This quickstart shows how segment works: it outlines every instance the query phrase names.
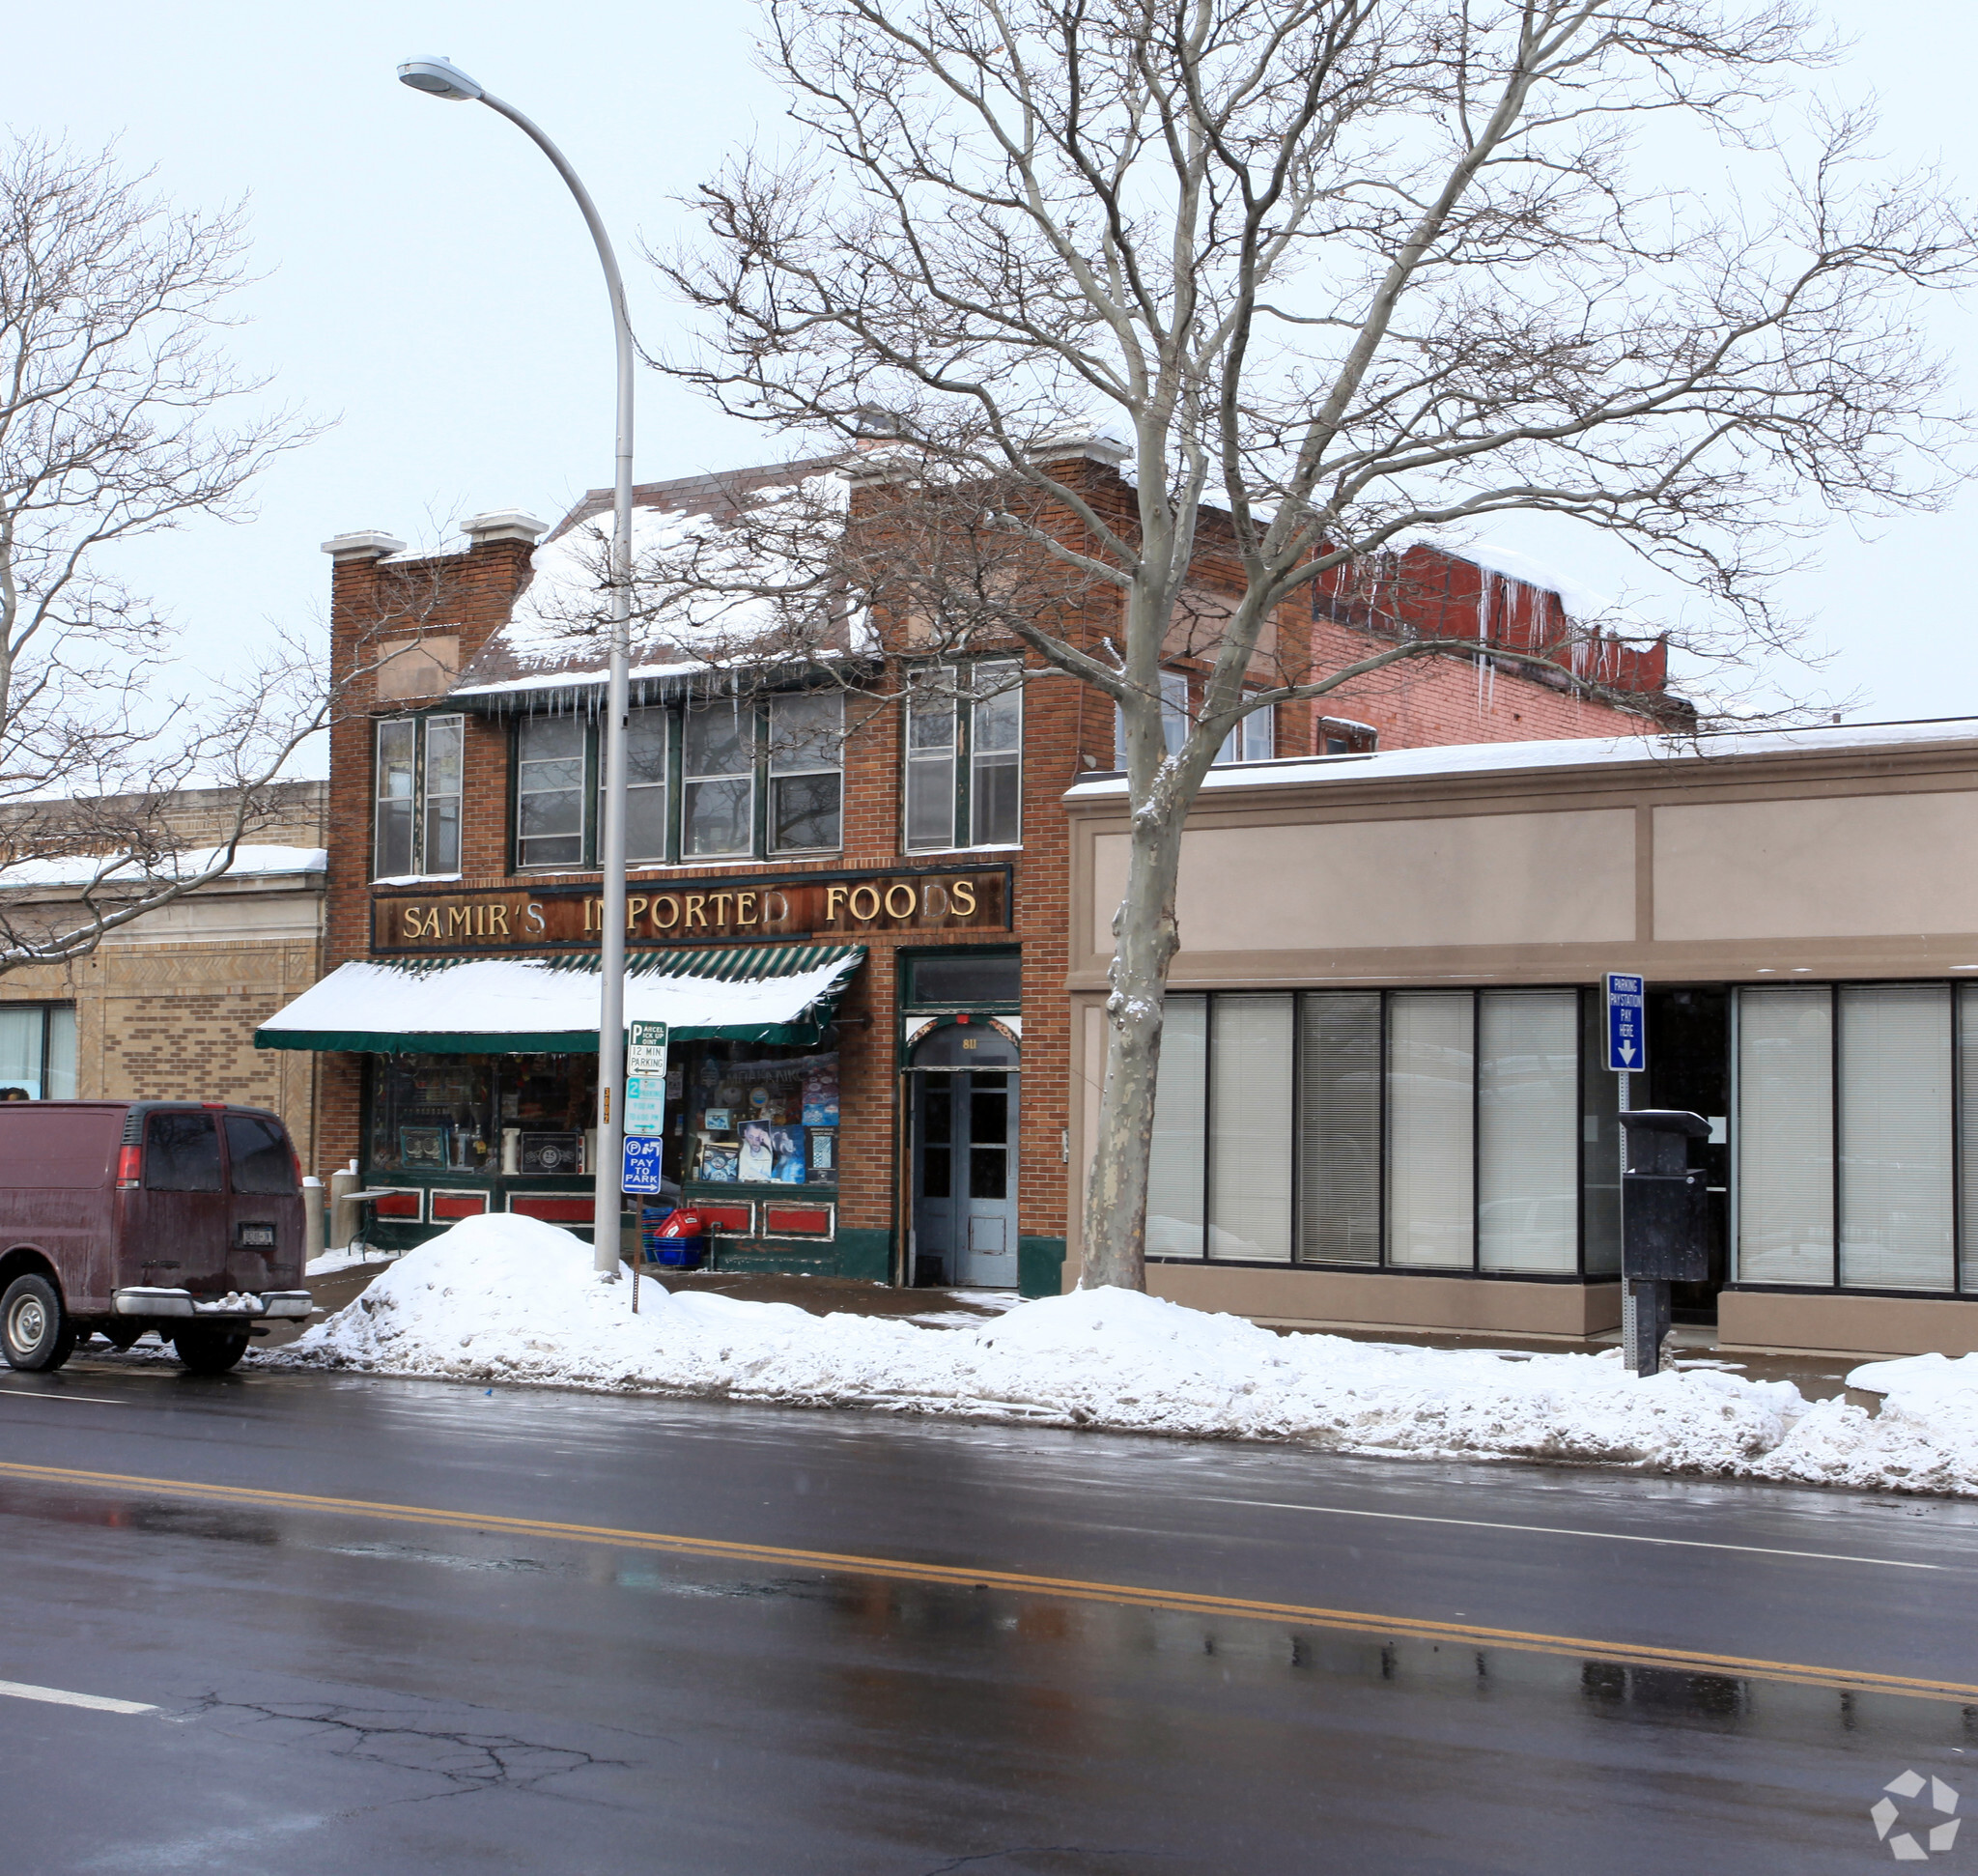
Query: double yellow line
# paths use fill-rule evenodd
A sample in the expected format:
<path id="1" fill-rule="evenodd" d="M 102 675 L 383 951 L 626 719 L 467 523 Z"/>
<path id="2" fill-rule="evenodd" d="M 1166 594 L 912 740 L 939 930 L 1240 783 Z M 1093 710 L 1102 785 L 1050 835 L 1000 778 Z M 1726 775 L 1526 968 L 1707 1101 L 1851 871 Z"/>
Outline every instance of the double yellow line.
<path id="1" fill-rule="evenodd" d="M 190 1481 L 0 1462 L 0 1476 L 33 1484 L 104 1490 L 579 1544 L 864 1578 L 1158 1610 L 1208 1618 L 1232 1618 L 1381 1637 L 1414 1639 L 1707 1674 L 1978 1705 L 1978 1685 L 1583 1637 L 1095 1580 L 961 1567 L 856 1553 L 845 1553 Z"/>

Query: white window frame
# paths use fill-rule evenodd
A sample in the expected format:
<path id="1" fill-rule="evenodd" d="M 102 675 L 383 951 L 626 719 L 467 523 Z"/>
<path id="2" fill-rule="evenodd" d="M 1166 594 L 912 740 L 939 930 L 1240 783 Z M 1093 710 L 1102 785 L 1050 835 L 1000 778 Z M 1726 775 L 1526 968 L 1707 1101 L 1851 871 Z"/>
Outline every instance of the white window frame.
<path id="1" fill-rule="evenodd" d="M 516 782 L 514 842 L 517 871 L 583 871 L 592 831 L 589 806 L 591 790 L 584 784 L 589 762 L 589 726 L 583 718 L 530 717 L 518 725 L 515 741 Z M 567 756 L 525 756 L 523 743 L 532 725 L 552 723 L 567 723 L 578 730 L 577 761 L 580 772 L 576 791 L 579 807 L 578 856 L 575 861 L 531 861 L 526 853 L 530 842 L 571 839 L 569 832 L 529 836 L 523 833 L 523 801 L 533 792 L 563 794 L 565 789 L 531 790 L 527 785 L 527 770 L 540 764 L 573 759 Z"/>
<path id="2" fill-rule="evenodd" d="M 374 741 L 372 879 L 460 879 L 464 827 L 466 738 L 464 714 L 392 716 L 377 720 Z M 388 873 L 382 869 L 383 809 L 404 804 L 410 807 L 409 870 Z M 409 794 L 385 793 L 387 735 L 403 726 L 410 731 L 412 746 Z M 431 868 L 426 860 L 435 810 L 449 802 L 454 806 L 455 852 L 451 867 Z M 432 744 L 439 730 L 450 730 L 458 737 L 459 766 L 454 788 L 431 788 Z M 395 759 L 391 770 L 404 773 Z"/>
<path id="3" fill-rule="evenodd" d="M 1021 660 L 999 658 L 979 660 L 965 667 L 949 664 L 923 667 L 911 676 L 903 725 L 901 828 L 902 852 L 1020 851 L 1022 844 L 1024 740 Z M 1010 840 L 976 840 L 976 777 L 999 767 L 1013 767 L 1016 773 L 1017 838 Z M 999 701 L 1014 694 L 1016 701 L 1016 747 L 1012 750 L 976 751 L 975 726 L 975 711 L 993 698 Z M 944 841 L 913 839 L 918 769 L 922 777 L 946 774 L 937 785 L 947 803 L 947 836 Z M 950 728 L 948 742 L 916 746 L 916 693 L 931 691 L 946 705 Z M 1015 674 L 1014 685 L 999 675 L 989 679 L 989 696 L 979 696 L 987 673 Z M 945 713 L 938 709 L 925 714 L 937 717 Z"/>
<path id="4" fill-rule="evenodd" d="M 811 855 L 843 851 L 845 811 L 843 692 L 809 691 L 773 695 L 769 700 L 765 845 L 770 855 Z M 830 774 L 837 779 L 836 839 L 829 842 L 796 846 L 779 845 L 777 839 L 779 782 L 785 780 L 813 777 Z M 836 727 L 824 731 L 821 745 L 815 734 L 785 740 L 780 725 L 781 712 L 795 704 L 811 704 L 820 700 L 836 701 Z"/>

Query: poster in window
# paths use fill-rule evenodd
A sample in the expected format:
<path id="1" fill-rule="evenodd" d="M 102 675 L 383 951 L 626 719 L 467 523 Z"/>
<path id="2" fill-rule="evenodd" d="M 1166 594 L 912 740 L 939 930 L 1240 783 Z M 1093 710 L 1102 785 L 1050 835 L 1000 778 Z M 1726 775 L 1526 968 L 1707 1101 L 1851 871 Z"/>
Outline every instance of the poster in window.
<path id="1" fill-rule="evenodd" d="M 408 1170 L 425 1169 L 444 1170 L 447 1162 L 447 1129 L 440 1126 L 404 1126 L 399 1129 L 400 1162 Z"/>
<path id="2" fill-rule="evenodd" d="M 827 1065 L 820 1065 L 810 1069 L 804 1077 L 801 1119 L 805 1126 L 835 1126 L 839 1119 L 839 1093 L 835 1058 Z"/>
<path id="3" fill-rule="evenodd" d="M 810 1182 L 835 1183 L 836 1174 L 835 1145 L 837 1136 L 835 1129 L 810 1127 L 805 1129 Z"/>
<path id="4" fill-rule="evenodd" d="M 806 1180 L 806 1129 L 801 1125 L 782 1125 L 772 1128 L 773 1165 L 773 1180 L 802 1185 Z"/>
<path id="5" fill-rule="evenodd" d="M 577 1131 L 529 1132 L 521 1133 L 520 1146 L 521 1170 L 525 1175 L 575 1175 L 581 1171 L 582 1135 Z"/>
<path id="6" fill-rule="evenodd" d="M 772 1128 L 762 1121 L 745 1121 L 740 1129 L 738 1179 L 743 1182 L 770 1182 L 774 1176 L 775 1152 Z"/>
<path id="7" fill-rule="evenodd" d="M 730 1109 L 710 1106 L 703 1113 L 703 1127 L 709 1133 L 721 1133 L 730 1131 L 733 1125 Z"/>
<path id="8" fill-rule="evenodd" d="M 733 1182 L 737 1180 L 739 1149 L 735 1144 L 703 1141 L 700 1151 L 699 1178 L 708 1182 Z"/>

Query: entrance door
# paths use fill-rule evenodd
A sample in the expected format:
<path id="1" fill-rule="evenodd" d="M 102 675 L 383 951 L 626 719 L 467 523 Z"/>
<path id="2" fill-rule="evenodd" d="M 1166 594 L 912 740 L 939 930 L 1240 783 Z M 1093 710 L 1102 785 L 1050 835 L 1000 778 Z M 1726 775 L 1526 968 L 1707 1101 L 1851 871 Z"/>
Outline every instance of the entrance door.
<path id="1" fill-rule="evenodd" d="M 1729 995 L 1722 986 L 1702 985 L 1663 990 L 1651 987 L 1648 998 L 1649 1068 L 1646 1091 L 1635 1078 L 1635 1105 L 1692 1111 L 1710 1121 L 1710 1141 L 1690 1144 L 1691 1163 L 1707 1171 L 1710 1277 L 1703 1284 L 1672 1287 L 1672 1312 L 1677 1321 L 1715 1322 L 1718 1293 L 1726 1280 L 1729 1227 L 1730 1113 Z"/>
<path id="2" fill-rule="evenodd" d="M 993 1031 L 943 1028 L 915 1053 L 914 1174 L 915 1282 L 936 1281 L 983 1288 L 1015 1288 L 1018 1282 L 1017 1153 L 1020 1075 L 1014 1047 Z M 930 1066 L 926 1057 L 958 1058 L 968 1066 Z"/>

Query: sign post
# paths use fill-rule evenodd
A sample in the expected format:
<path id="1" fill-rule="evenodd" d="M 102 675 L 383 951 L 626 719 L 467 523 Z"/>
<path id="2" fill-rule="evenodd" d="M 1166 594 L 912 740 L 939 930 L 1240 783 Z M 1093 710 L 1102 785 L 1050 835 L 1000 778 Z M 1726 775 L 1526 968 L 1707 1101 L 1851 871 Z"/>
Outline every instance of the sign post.
<path id="1" fill-rule="evenodd" d="M 1618 1106 L 1621 1117 L 1617 1191 L 1620 1231 L 1625 1243 L 1625 1188 L 1630 1155 L 1625 1117 L 1631 1106 L 1630 1075 L 1647 1067 L 1644 979 L 1640 975 L 1609 973 L 1602 980 L 1606 1009 L 1607 1066 L 1618 1075 Z M 1657 1295 L 1653 1285 L 1629 1279 L 1624 1269 L 1622 1339 L 1625 1362 L 1629 1373 L 1652 1375 L 1658 1371 L 1661 1324 L 1667 1293 Z"/>

